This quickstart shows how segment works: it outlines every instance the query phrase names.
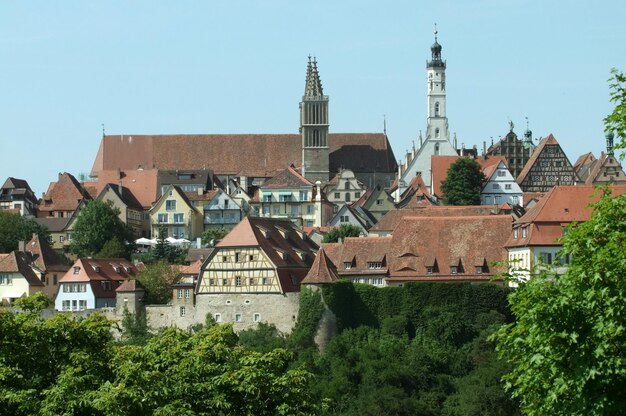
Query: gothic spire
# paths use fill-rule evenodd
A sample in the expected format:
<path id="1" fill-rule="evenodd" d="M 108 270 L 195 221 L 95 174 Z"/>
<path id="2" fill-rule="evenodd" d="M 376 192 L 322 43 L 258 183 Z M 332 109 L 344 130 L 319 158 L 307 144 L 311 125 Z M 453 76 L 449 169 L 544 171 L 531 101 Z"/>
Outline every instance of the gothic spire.
<path id="1" fill-rule="evenodd" d="M 310 54 L 309 56 L 305 88 L 304 97 L 319 97 L 323 96 L 323 92 L 322 85 L 319 75 L 317 67 L 317 62 L 314 56 L 312 61 Z"/>

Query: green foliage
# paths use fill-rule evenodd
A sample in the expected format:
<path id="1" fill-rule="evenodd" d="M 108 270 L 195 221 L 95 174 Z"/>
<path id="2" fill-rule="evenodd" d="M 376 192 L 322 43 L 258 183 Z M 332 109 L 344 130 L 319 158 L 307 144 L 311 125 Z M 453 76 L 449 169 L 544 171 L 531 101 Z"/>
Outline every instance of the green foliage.
<path id="1" fill-rule="evenodd" d="M 444 195 L 444 203 L 447 205 L 480 205 L 480 195 L 486 179 L 479 164 L 471 158 L 463 157 L 452 164 L 448 170 L 446 179 L 441 184 L 441 189 Z"/>
<path id="2" fill-rule="evenodd" d="M 323 243 L 335 243 L 339 241 L 339 238 L 343 240 L 347 237 L 359 237 L 363 231 L 360 227 L 350 224 L 343 224 L 337 228 L 332 228 L 325 234 L 323 239 Z"/>
<path id="3" fill-rule="evenodd" d="M 45 309 L 53 305 L 53 300 L 49 296 L 42 292 L 38 292 L 30 296 L 24 297 L 17 299 L 14 303 L 15 308 L 23 311 L 35 313 L 39 313 Z"/>
<path id="4" fill-rule="evenodd" d="M 46 228 L 39 225 L 34 220 L 25 218 L 19 215 L 0 210 L 0 253 L 8 253 L 18 249 L 18 245 L 19 241 L 29 241 L 33 234 L 37 234 L 43 239 L 47 239 L 50 243 L 50 237 L 49 232 Z"/>
<path id="5" fill-rule="evenodd" d="M 221 228 L 209 228 L 203 232 L 202 237 L 202 241 L 201 239 L 203 245 L 211 245 L 211 241 L 213 241 L 213 245 L 219 240 L 223 239 L 228 233 L 228 230 Z"/>
<path id="6" fill-rule="evenodd" d="M 606 194 L 593 207 L 594 211 L 589 221 L 571 228 L 563 238 L 563 253 L 572 255 L 572 262 L 564 275 L 557 275 L 550 270 L 543 270 L 526 282 L 521 282 L 518 288 L 509 298 L 516 321 L 500 328 L 495 337 L 500 355 L 511 364 L 512 370 L 506 377 L 507 387 L 520 402 L 525 415 L 623 415 L 626 411 L 626 362 L 625 358 L 626 344 L 626 261 L 626 195 L 613 198 Z"/>
<path id="7" fill-rule="evenodd" d="M 284 336 L 274 325 L 263 322 L 259 322 L 256 328 L 244 330 L 238 333 L 239 339 L 239 344 L 246 348 L 254 351 L 266 353 L 277 348 L 286 348 L 286 340 Z"/>
<path id="8" fill-rule="evenodd" d="M 303 286 L 301 286 L 300 299 L 300 304 L 296 324 L 288 340 L 288 344 L 293 351 L 316 350 L 314 339 L 316 334 L 319 322 L 324 312 L 324 305 L 322 301 L 322 295 L 320 291 Z"/>
<path id="9" fill-rule="evenodd" d="M 614 68 L 611 70 L 610 87 L 611 91 L 610 96 L 610 100 L 615 106 L 613 112 L 604 119 L 606 133 L 614 133 L 617 139 L 614 148 L 617 149 L 622 149 L 626 148 L 626 75 Z"/>
<path id="10" fill-rule="evenodd" d="M 104 248 L 106 243 L 114 239 L 123 242 L 126 246 L 126 251 L 124 257 L 129 258 L 131 252 L 133 247 L 134 235 L 130 227 L 123 223 L 119 217 L 119 209 L 115 208 L 111 201 L 94 200 L 89 202 L 80 212 L 76 220 L 70 245 L 70 251 L 80 257 L 93 256 L 100 252 Z"/>
<path id="11" fill-rule="evenodd" d="M 123 332 L 122 334 L 124 339 L 127 343 L 141 345 L 145 344 L 150 335 L 148 326 L 147 317 L 145 313 L 134 314 L 129 312 L 126 306 L 124 308 L 122 322 Z"/>
<path id="12" fill-rule="evenodd" d="M 102 259 L 113 258 L 122 258 L 128 256 L 128 251 L 124 245 L 120 241 L 116 236 L 114 238 L 106 242 L 103 247 L 94 257 Z"/>
<path id="13" fill-rule="evenodd" d="M 151 260 L 164 261 L 174 264 L 183 264 L 187 252 L 180 247 L 177 247 L 172 245 L 167 242 L 167 229 L 164 227 L 159 227 L 159 234 L 157 239 L 157 243 L 151 251 Z"/>
<path id="14" fill-rule="evenodd" d="M 172 289 L 171 285 L 177 282 L 181 276 L 179 269 L 175 266 L 171 265 L 164 261 L 160 261 L 155 263 L 147 265 L 135 278 L 139 281 L 146 291 L 146 302 L 149 304 L 166 304 L 172 299 Z"/>

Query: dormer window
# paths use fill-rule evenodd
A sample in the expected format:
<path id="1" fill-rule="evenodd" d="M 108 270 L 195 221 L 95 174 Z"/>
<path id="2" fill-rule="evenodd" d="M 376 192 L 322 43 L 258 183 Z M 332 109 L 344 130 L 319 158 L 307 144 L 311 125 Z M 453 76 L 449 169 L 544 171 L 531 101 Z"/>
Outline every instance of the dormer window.
<path id="1" fill-rule="evenodd" d="M 523 226 L 525 227 L 522 227 L 522 238 L 526 238 L 527 236 L 527 226 Z"/>
<path id="2" fill-rule="evenodd" d="M 80 270 L 80 267 L 79 266 L 75 266 L 74 268 L 73 266 L 73 274 L 75 275 L 79 274 Z"/>
<path id="3" fill-rule="evenodd" d="M 513 231 L 513 237 L 514 239 L 518 239 L 519 235 L 519 228 L 515 228 Z"/>
<path id="4" fill-rule="evenodd" d="M 352 263 L 350 262 L 344 262 L 344 267 L 347 271 L 348 270 L 352 268 Z"/>
<path id="5" fill-rule="evenodd" d="M 483 267 L 481 266 L 476 266 L 475 270 L 476 274 L 482 274 L 483 272 Z"/>
<path id="6" fill-rule="evenodd" d="M 381 269 L 382 267 L 382 262 L 368 262 L 368 269 Z"/>
<path id="7" fill-rule="evenodd" d="M 434 270 L 434 267 L 430 266 L 428 266 L 426 271 L 428 275 L 429 275 L 433 274 Z"/>
<path id="8" fill-rule="evenodd" d="M 131 267 L 127 266 L 124 266 L 124 268 L 127 273 L 131 273 Z"/>
<path id="9" fill-rule="evenodd" d="M 458 272 L 458 267 L 456 266 L 451 266 L 451 274 L 457 274 Z"/>

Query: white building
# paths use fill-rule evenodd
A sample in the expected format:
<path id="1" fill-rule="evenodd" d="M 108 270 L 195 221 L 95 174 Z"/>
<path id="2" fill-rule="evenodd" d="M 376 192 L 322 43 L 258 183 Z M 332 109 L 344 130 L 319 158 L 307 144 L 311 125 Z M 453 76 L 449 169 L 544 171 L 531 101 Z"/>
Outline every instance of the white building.
<path id="1" fill-rule="evenodd" d="M 486 183 L 481 192 L 481 205 L 500 205 L 506 203 L 512 206 L 518 205 L 523 207 L 523 193 L 520 187 L 517 183 L 508 169 L 503 160 L 498 163 L 487 167 L 483 169 L 483 173 L 487 179 Z"/>

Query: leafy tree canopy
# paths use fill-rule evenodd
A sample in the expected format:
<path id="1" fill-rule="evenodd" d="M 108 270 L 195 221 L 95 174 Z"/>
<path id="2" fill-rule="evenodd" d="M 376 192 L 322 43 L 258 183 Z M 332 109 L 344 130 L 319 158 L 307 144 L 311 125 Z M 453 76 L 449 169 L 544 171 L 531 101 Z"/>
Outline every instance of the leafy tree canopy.
<path id="1" fill-rule="evenodd" d="M 594 210 L 590 220 L 575 227 L 563 238 L 562 254 L 572 254 L 571 264 L 562 276 L 550 270 L 543 270 L 526 282 L 521 282 L 516 292 L 510 296 L 510 302 L 516 321 L 501 328 L 495 337 L 500 355 L 512 365 L 513 369 L 506 377 L 507 386 L 520 401 L 526 415 L 622 415 L 626 410 L 626 355 L 626 286 L 624 277 L 626 273 L 626 196 L 612 197 L 605 195 L 593 206 Z"/>
<path id="2" fill-rule="evenodd" d="M 480 205 L 481 200 L 480 195 L 486 179 L 479 164 L 471 158 L 464 157 L 459 159 L 450 166 L 447 173 L 447 178 L 441 183 L 441 189 L 444 195 L 444 203 L 447 205 Z"/>
<path id="3" fill-rule="evenodd" d="M 111 201 L 94 200 L 89 202 L 80 212 L 78 217 L 75 222 L 70 249 L 73 253 L 80 257 L 89 256 L 93 256 L 100 252 L 110 240 L 116 239 L 127 247 L 125 257 L 129 256 L 133 245 L 134 235 L 131 229 L 119 219 L 120 210 L 114 207 Z"/>
<path id="4" fill-rule="evenodd" d="M 227 229 L 221 228 L 209 228 L 203 232 L 202 237 L 202 245 L 210 245 L 213 240 L 213 245 L 219 240 L 223 239 L 228 233 Z"/>
<path id="5" fill-rule="evenodd" d="M 178 267 L 169 264 L 165 261 L 159 261 L 149 265 L 136 276 L 136 278 L 146 290 L 147 303 L 152 304 L 166 304 L 172 299 L 172 290 L 171 285 L 179 280 L 181 276 Z"/>
<path id="6" fill-rule="evenodd" d="M 34 220 L 25 218 L 19 215 L 0 210 L 0 252 L 7 253 L 18 249 L 18 245 L 19 241 L 29 241 L 33 234 L 37 234 L 42 238 L 50 241 L 49 231 L 35 222 Z"/>
<path id="7" fill-rule="evenodd" d="M 333 243 L 338 242 L 339 238 L 343 240 L 347 237 L 356 237 L 360 236 L 363 230 L 359 227 L 355 225 L 349 224 L 343 224 L 339 227 L 330 229 L 326 234 L 323 239 L 323 243 Z"/>
<path id="8" fill-rule="evenodd" d="M 620 149 L 626 148 L 626 75 L 614 68 L 611 72 L 612 75 L 609 81 L 611 91 L 610 96 L 610 100 L 615 106 L 613 112 L 604 119 L 606 133 L 615 133 L 616 144 L 615 148 Z"/>
<path id="9" fill-rule="evenodd" d="M 172 245 L 166 240 L 167 236 L 167 229 L 164 227 L 160 227 L 156 245 L 154 247 L 151 251 L 152 260 L 164 261 L 175 264 L 183 264 L 186 255 L 186 251 L 183 248 Z"/>

